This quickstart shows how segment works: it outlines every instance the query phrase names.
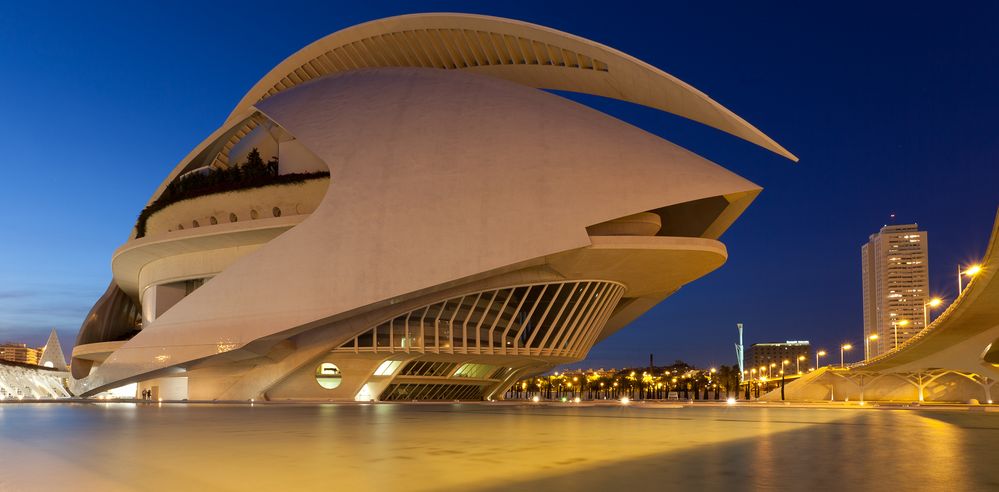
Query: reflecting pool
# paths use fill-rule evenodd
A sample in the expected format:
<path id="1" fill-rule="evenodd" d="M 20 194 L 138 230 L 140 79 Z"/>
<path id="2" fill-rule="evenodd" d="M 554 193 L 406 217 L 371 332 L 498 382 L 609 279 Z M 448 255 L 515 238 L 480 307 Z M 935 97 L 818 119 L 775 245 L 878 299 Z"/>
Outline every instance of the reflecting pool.
<path id="1" fill-rule="evenodd" d="M 258 405 L 88 403 L 84 404 L 0 404 L 0 490 L 236 490 L 259 489 L 284 490 L 661 490 L 826 489 L 999 490 L 999 414 L 978 410 L 911 410 L 767 407 L 760 405 L 647 407 L 643 405 L 420 404 Z"/>

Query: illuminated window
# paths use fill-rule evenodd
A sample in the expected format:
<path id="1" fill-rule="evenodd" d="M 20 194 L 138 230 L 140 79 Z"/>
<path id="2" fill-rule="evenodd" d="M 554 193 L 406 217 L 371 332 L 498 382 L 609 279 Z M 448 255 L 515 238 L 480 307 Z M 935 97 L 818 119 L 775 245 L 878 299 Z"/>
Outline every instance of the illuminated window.
<path id="1" fill-rule="evenodd" d="M 374 373 L 375 376 L 388 376 L 393 374 L 397 368 L 401 365 L 401 361 L 384 361 L 376 370 Z"/>
<path id="2" fill-rule="evenodd" d="M 466 363 L 461 365 L 455 373 L 454 377 L 474 378 L 479 379 L 485 378 L 496 370 L 496 366 L 481 364 Z"/>
<path id="3" fill-rule="evenodd" d="M 319 365 L 316 370 L 316 380 L 319 385 L 326 389 L 335 389 L 342 383 L 342 377 L 339 369 L 335 364 L 324 362 Z"/>

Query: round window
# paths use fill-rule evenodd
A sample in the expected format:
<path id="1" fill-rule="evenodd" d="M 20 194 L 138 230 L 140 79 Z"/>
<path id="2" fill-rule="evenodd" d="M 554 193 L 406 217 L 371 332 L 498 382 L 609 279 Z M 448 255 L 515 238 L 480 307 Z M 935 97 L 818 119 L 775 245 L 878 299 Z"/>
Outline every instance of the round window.
<path id="1" fill-rule="evenodd" d="M 238 218 L 236 214 L 234 213 L 230 213 L 229 217 L 229 221 L 232 222 L 237 222 L 238 220 Z"/>
<path id="2" fill-rule="evenodd" d="M 210 224 L 212 225 L 216 225 L 218 224 L 218 220 L 213 216 L 211 216 L 210 219 Z"/>
<path id="3" fill-rule="evenodd" d="M 272 215 L 275 217 L 280 217 L 282 214 L 282 212 L 280 208 L 276 207 L 274 207 L 272 211 Z"/>
<path id="4" fill-rule="evenodd" d="M 257 211 L 255 210 L 251 210 L 250 215 L 251 219 L 257 219 L 259 215 Z"/>
<path id="5" fill-rule="evenodd" d="M 200 226 L 199 222 L 196 220 L 195 219 L 192 223 L 193 227 L 195 227 L 196 228 Z"/>
<path id="6" fill-rule="evenodd" d="M 318 384 L 326 389 L 335 389 L 342 383 L 342 377 L 339 369 L 335 364 L 324 362 L 317 367 L 315 376 Z"/>

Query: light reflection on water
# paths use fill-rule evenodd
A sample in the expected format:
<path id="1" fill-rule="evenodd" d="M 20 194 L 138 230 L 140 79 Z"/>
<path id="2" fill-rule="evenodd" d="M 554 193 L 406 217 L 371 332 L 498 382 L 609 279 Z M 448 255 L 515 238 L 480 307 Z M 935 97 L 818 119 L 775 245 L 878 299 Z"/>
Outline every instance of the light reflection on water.
<path id="1" fill-rule="evenodd" d="M 0 404 L 0 490 L 74 488 L 114 490 L 245 489 L 360 490 L 394 488 L 408 490 L 600 490 L 686 488 L 699 490 L 784 489 L 849 489 L 974 490 L 998 488 L 999 413 L 980 412 L 721 407 L 643 409 L 639 407 L 555 407 L 492 405 L 197 405 L 105 404 Z"/>

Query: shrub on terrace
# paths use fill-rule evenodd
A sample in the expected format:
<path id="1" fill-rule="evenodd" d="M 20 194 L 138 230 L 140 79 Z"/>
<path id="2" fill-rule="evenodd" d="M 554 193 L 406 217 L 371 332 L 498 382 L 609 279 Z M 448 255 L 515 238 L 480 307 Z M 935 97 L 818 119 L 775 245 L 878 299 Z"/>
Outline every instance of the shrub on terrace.
<path id="1" fill-rule="evenodd" d="M 218 193 L 262 187 L 270 185 L 300 183 L 314 178 L 329 177 L 329 171 L 278 175 L 278 161 L 276 157 L 264 163 L 257 149 L 253 148 L 247 157 L 247 162 L 227 169 L 212 169 L 206 172 L 191 173 L 171 182 L 157 199 L 141 211 L 136 224 L 136 238 L 145 237 L 147 221 L 153 214 L 175 203 L 185 200 Z"/>

